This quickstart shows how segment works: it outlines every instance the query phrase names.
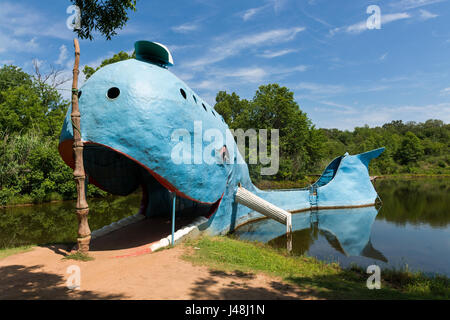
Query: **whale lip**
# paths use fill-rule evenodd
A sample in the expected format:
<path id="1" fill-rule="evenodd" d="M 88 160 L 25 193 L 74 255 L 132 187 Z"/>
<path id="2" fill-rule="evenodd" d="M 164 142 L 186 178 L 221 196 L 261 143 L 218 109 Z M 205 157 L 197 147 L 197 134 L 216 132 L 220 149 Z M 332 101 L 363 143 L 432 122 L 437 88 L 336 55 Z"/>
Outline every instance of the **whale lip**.
<path id="1" fill-rule="evenodd" d="M 125 153 L 118 150 L 107 145 L 91 141 L 84 141 L 84 146 L 100 146 L 106 148 L 127 158 L 131 160 L 138 165 L 143 168 L 159 182 L 163 187 L 169 191 L 174 193 L 178 196 L 192 201 L 201 204 L 210 205 L 217 208 L 223 197 L 223 193 L 220 198 L 215 201 L 211 202 L 207 202 L 196 199 L 189 196 L 184 193 L 178 189 L 165 178 L 146 166 L 142 163 Z M 72 149 L 73 143 L 73 139 L 66 139 L 68 140 L 61 141 L 58 147 L 59 152 L 62 158 L 67 165 L 73 169 L 75 168 L 75 166 Z M 93 178 L 89 177 L 90 182 L 91 182 L 99 188 L 104 190 L 104 187 Z"/>

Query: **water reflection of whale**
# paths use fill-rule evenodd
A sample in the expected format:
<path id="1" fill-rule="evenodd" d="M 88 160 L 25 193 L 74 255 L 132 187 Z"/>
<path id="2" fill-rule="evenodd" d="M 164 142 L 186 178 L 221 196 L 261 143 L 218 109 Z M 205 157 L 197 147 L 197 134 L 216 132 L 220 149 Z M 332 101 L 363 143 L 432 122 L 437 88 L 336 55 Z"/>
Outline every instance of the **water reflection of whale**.
<path id="1" fill-rule="evenodd" d="M 302 254 L 307 251 L 314 241 L 318 239 L 318 233 L 322 234 L 327 240 L 330 245 L 336 250 L 347 256 L 362 256 L 379 260 L 384 262 L 388 261 L 384 255 L 373 247 L 370 238 L 372 226 L 379 211 L 374 207 L 363 207 L 365 208 L 343 209 L 335 209 L 323 210 L 315 212 L 300 213 L 292 215 L 293 237 L 293 248 L 294 252 Z M 266 219 L 245 225 L 236 230 L 236 234 L 242 239 L 253 241 L 258 241 L 272 244 L 276 246 L 285 247 L 286 239 L 285 230 L 284 226 L 271 219 Z"/>

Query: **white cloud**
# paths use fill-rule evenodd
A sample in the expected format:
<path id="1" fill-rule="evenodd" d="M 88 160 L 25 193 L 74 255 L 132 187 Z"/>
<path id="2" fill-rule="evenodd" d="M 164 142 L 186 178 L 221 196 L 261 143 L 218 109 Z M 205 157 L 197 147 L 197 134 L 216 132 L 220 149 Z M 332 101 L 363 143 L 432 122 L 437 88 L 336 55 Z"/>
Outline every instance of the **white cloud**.
<path id="1" fill-rule="evenodd" d="M 247 81 L 254 82 L 260 82 L 267 74 L 267 72 L 263 69 L 259 67 L 254 67 L 250 68 L 246 68 L 236 69 L 224 74 L 225 77 L 233 77 L 240 78 Z"/>
<path id="2" fill-rule="evenodd" d="M 65 45 L 61 45 L 60 49 L 59 49 L 60 51 L 58 59 L 55 63 L 59 65 L 63 65 L 66 60 L 67 60 L 68 56 L 68 51 L 66 46 Z"/>
<path id="3" fill-rule="evenodd" d="M 379 57 L 380 62 L 381 61 L 385 60 L 385 59 L 388 55 L 387 51 L 386 53 L 385 53 Z"/>
<path id="4" fill-rule="evenodd" d="M 239 13 L 239 14 L 244 21 L 247 21 L 251 19 L 255 16 L 261 13 L 267 9 L 273 8 L 273 12 L 277 13 L 283 9 L 284 9 L 285 5 L 288 2 L 285 0 L 269 0 L 266 4 L 260 7 L 251 8 Z"/>
<path id="5" fill-rule="evenodd" d="M 66 27 L 65 18 L 55 23 L 51 23 L 52 20 L 48 18 L 43 14 L 35 9 L 25 5 L 7 2 L 2 2 L 0 5 L 0 31 L 11 36 L 11 38 L 17 39 L 17 37 L 48 37 L 62 39 L 71 39 L 73 36 L 73 32 Z"/>
<path id="6" fill-rule="evenodd" d="M 9 51 L 22 52 L 34 52 L 38 50 L 39 46 L 37 42 L 36 37 L 31 38 L 30 40 L 24 39 L 19 39 L 11 37 L 7 34 L 3 34 L 0 30 L 0 53 Z"/>
<path id="7" fill-rule="evenodd" d="M 418 105 L 409 105 L 391 106 L 387 106 L 379 108 L 373 108 L 373 111 L 368 113 L 368 122 L 371 116 L 373 116 L 377 113 L 384 114 L 385 122 L 397 119 L 401 119 L 405 121 L 416 121 L 421 122 L 425 121 L 429 119 L 439 119 L 445 122 L 450 122 L 450 103 L 436 103 L 438 104 Z M 379 125 L 383 123 L 374 123 Z"/>
<path id="8" fill-rule="evenodd" d="M 320 127 L 347 129 L 352 129 L 356 126 L 362 126 L 366 124 L 370 126 L 379 126 L 390 121 L 397 120 L 423 122 L 429 119 L 440 119 L 447 123 L 450 121 L 450 103 L 440 103 L 424 105 L 398 105 L 386 106 L 374 105 L 362 107 L 351 106 L 335 103 L 328 101 L 320 101 L 318 102 L 335 108 L 317 106 L 313 109 L 317 112 L 311 115 L 315 123 Z M 329 116 L 323 117 L 324 112 Z"/>
<path id="9" fill-rule="evenodd" d="M 450 95 L 450 87 L 449 87 L 442 89 L 440 92 L 441 95 Z"/>
<path id="10" fill-rule="evenodd" d="M 62 39 L 72 39 L 73 33 L 66 28 L 64 19 L 56 23 L 48 22 L 52 21 L 36 10 L 24 5 L 8 2 L 0 2 L 0 52 L 8 51 L 19 52 L 35 52 L 39 50 L 38 42 L 41 38 L 46 37 Z"/>
<path id="11" fill-rule="evenodd" d="M 14 60 L 10 59 L 6 59 L 8 60 L 0 60 L 0 67 L 2 67 L 4 65 L 10 65 L 14 63 Z"/>
<path id="12" fill-rule="evenodd" d="M 358 34 L 370 29 L 367 28 L 367 20 L 364 20 L 359 22 L 352 25 L 336 28 L 330 30 L 330 35 L 332 36 L 337 33 L 342 32 L 344 32 L 352 34 Z M 383 28 L 383 25 L 399 20 L 411 18 L 411 15 L 407 13 L 403 12 L 402 13 L 382 14 L 381 15 L 381 28 Z"/>
<path id="13" fill-rule="evenodd" d="M 227 39 L 221 39 L 218 41 L 216 46 L 213 45 L 207 54 L 186 64 L 186 67 L 192 67 L 208 65 L 219 62 L 237 54 L 246 49 L 257 47 L 261 45 L 269 46 L 270 45 L 290 41 L 294 39 L 298 33 L 304 31 L 305 27 L 291 27 L 293 28 L 281 29 L 276 29 L 255 34 L 246 35 L 227 41 Z"/>
<path id="14" fill-rule="evenodd" d="M 317 102 L 324 101 L 324 99 L 334 96 L 341 96 L 346 94 L 365 93 L 383 91 L 391 88 L 386 85 L 375 85 L 371 84 L 367 85 L 353 85 L 333 84 L 329 84 L 310 82 L 300 82 L 300 83 L 288 86 L 299 92 L 303 97 Z"/>
<path id="15" fill-rule="evenodd" d="M 270 81 L 275 76 L 281 76 L 282 78 L 287 75 L 297 72 L 303 72 L 307 70 L 307 66 L 303 65 L 299 65 L 286 68 L 286 67 L 258 66 L 239 68 L 234 69 L 230 68 L 222 69 L 224 68 L 215 68 L 208 71 L 208 77 L 212 77 L 216 80 L 223 83 L 225 78 L 235 78 L 239 81 L 246 82 L 250 82 L 254 83 L 259 82 Z M 233 82 L 236 84 L 236 81 Z"/>
<path id="16" fill-rule="evenodd" d="M 210 80 L 204 80 L 200 82 L 196 84 L 195 83 L 195 88 L 200 89 L 208 89 L 215 90 L 215 89 L 218 85 L 217 86 L 217 82 Z"/>
<path id="17" fill-rule="evenodd" d="M 400 8 L 403 10 L 407 10 L 425 6 L 445 1 L 447 0 L 399 0 L 401 1 L 394 2 L 390 4 L 391 6 L 396 8 Z"/>
<path id="18" fill-rule="evenodd" d="M 261 54 L 258 55 L 265 58 L 273 58 L 281 56 L 283 56 L 290 53 L 296 52 L 299 50 L 291 49 L 283 49 L 285 50 L 274 51 L 268 50 L 266 50 Z"/>
<path id="19" fill-rule="evenodd" d="M 386 24 L 395 21 L 404 19 L 411 18 L 411 15 L 403 12 L 404 13 L 381 14 L 381 24 Z"/>
<path id="20" fill-rule="evenodd" d="M 179 33 L 181 33 L 185 34 L 199 29 L 199 25 L 196 23 L 187 23 L 177 26 L 171 28 L 174 32 Z"/>
<path id="21" fill-rule="evenodd" d="M 286 0 L 269 0 L 269 3 L 272 3 L 273 8 L 275 12 L 276 13 L 277 13 L 285 8 L 288 1 Z"/>
<path id="22" fill-rule="evenodd" d="M 298 71 L 299 72 L 303 72 L 307 70 L 308 68 L 309 67 L 304 65 L 300 65 L 298 66 L 286 69 L 281 69 L 283 70 L 287 70 L 284 72 L 288 73 L 286 72 L 294 72 Z"/>
<path id="23" fill-rule="evenodd" d="M 175 45 L 167 44 L 166 47 L 168 47 L 171 53 L 178 51 L 181 51 L 186 49 L 195 48 L 199 46 L 194 44 L 186 45 Z"/>
<path id="24" fill-rule="evenodd" d="M 420 12 L 420 18 L 421 20 L 425 20 L 432 19 L 438 17 L 438 15 L 436 14 L 434 14 L 426 10 L 421 9 L 419 10 Z"/>
<path id="25" fill-rule="evenodd" d="M 327 27 L 334 27 L 331 24 L 322 19 L 317 17 L 318 16 L 314 16 L 308 13 L 303 10 L 300 11 L 306 16 L 323 25 Z"/>
<path id="26" fill-rule="evenodd" d="M 346 104 L 334 103 L 336 102 L 325 100 L 319 100 L 321 101 L 316 101 L 318 102 L 325 105 L 333 107 L 331 110 L 338 111 L 339 113 L 343 113 L 350 114 L 355 112 L 355 107 L 350 106 Z"/>
<path id="27" fill-rule="evenodd" d="M 323 84 L 308 82 L 300 82 L 299 84 L 294 87 L 294 89 L 296 89 L 310 92 L 311 94 L 318 95 L 326 95 L 342 93 L 342 92 L 347 91 L 346 90 L 345 86 L 341 85 L 335 85 Z"/>
<path id="28" fill-rule="evenodd" d="M 271 82 L 279 82 L 286 77 L 299 72 L 303 72 L 309 68 L 304 65 L 298 65 L 289 67 L 275 66 L 269 65 L 263 66 L 259 66 L 235 67 L 220 68 L 212 66 L 207 66 L 206 68 L 194 73 L 190 72 L 191 77 L 190 84 L 195 90 L 201 91 L 202 97 L 209 96 L 214 98 L 216 94 L 219 90 L 233 91 L 237 88 L 249 88 L 256 89 L 258 85 Z M 184 76 L 181 73 L 181 78 Z"/>
<path id="29" fill-rule="evenodd" d="M 248 21 L 249 20 L 256 15 L 264 10 L 268 6 L 261 6 L 263 7 L 251 8 L 245 11 L 241 14 L 241 16 L 244 21 Z"/>

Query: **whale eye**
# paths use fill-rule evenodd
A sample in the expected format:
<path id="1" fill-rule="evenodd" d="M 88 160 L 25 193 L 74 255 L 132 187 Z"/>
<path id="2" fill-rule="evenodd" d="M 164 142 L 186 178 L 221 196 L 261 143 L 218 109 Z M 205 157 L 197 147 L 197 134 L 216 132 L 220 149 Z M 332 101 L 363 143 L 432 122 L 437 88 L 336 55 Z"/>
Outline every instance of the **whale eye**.
<path id="1" fill-rule="evenodd" d="M 217 151 L 220 156 L 219 162 L 216 164 L 222 165 L 226 163 L 229 163 L 229 153 L 227 149 L 226 145 L 222 145 L 224 146 L 222 148 L 217 150 Z"/>
<path id="2" fill-rule="evenodd" d="M 220 152 L 223 162 L 225 162 L 229 161 L 229 153 L 227 149 L 226 145 L 224 145 L 221 150 Z"/>
<path id="3" fill-rule="evenodd" d="M 181 88 L 180 87 L 180 92 L 184 99 L 188 98 L 187 97 L 186 92 Z"/>
<path id="4" fill-rule="evenodd" d="M 120 95 L 120 91 L 119 88 L 115 87 L 111 87 L 113 88 L 108 89 L 107 93 L 107 97 L 110 99 L 115 99 Z"/>

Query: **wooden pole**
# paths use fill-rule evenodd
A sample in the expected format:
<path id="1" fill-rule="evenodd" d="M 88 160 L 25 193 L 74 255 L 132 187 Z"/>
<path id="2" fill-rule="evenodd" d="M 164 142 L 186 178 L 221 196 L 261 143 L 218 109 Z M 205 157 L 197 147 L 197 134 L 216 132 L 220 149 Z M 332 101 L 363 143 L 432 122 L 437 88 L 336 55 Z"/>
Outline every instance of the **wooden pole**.
<path id="1" fill-rule="evenodd" d="M 75 60 L 73 72 L 72 95 L 72 110 L 71 117 L 74 141 L 73 146 L 73 152 L 75 163 L 75 168 L 73 174 L 77 189 L 77 195 L 76 212 L 79 224 L 78 227 L 78 236 L 77 240 L 78 244 L 78 251 L 83 252 L 88 252 L 91 235 L 90 237 L 91 232 L 88 224 L 88 220 L 87 216 L 89 212 L 88 204 L 86 200 L 85 185 L 85 172 L 83 162 L 83 143 L 81 139 L 80 114 L 78 100 L 78 80 L 79 70 L 80 50 L 78 40 L 74 38 L 75 56 Z"/>
<path id="2" fill-rule="evenodd" d="M 175 240 L 174 236 L 175 230 L 175 220 L 176 202 L 176 194 L 177 193 L 173 192 L 172 197 L 173 197 L 172 202 L 172 236 L 171 238 L 172 246 L 174 246 L 174 242 Z"/>

